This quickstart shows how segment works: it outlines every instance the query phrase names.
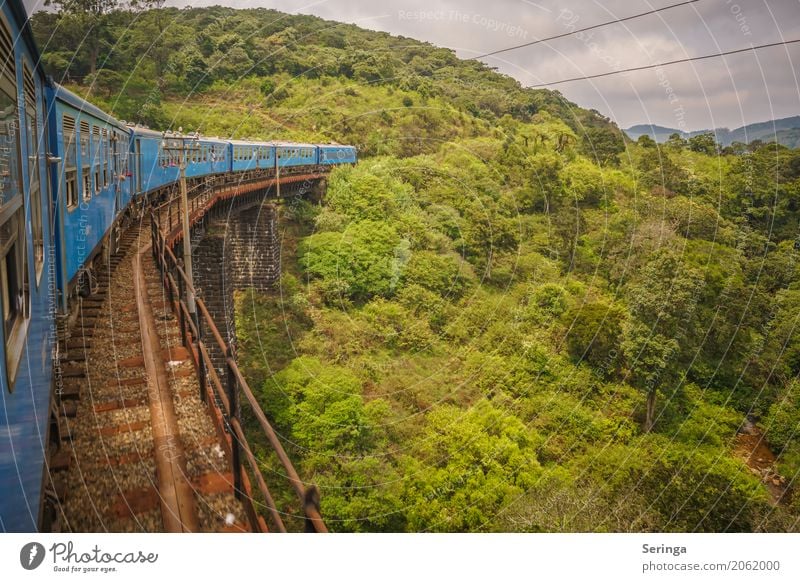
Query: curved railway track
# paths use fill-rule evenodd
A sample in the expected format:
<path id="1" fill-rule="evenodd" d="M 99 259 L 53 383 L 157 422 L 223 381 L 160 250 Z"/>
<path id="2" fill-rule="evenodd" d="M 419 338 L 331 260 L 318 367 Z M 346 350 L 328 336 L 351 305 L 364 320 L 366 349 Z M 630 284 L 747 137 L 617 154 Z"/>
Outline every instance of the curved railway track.
<path id="1" fill-rule="evenodd" d="M 50 457 L 50 494 L 58 509 L 50 530 L 82 532 L 202 532 L 286 531 L 285 517 L 309 532 L 327 532 L 319 511 L 319 490 L 302 481 L 237 365 L 230 347 L 225 342 L 201 299 L 197 299 L 197 318 L 188 314 L 185 296 L 192 288 L 171 248 L 180 240 L 176 197 L 150 210 L 149 217 L 125 230 L 102 272 L 92 284 L 91 295 L 81 301 L 62 342 L 63 351 L 58 372 L 56 442 L 61 444 Z M 196 188 L 190 202 L 190 220 L 193 225 L 220 204 L 246 201 L 269 192 L 276 182 L 274 178 L 232 182 L 223 178 Z M 287 514 L 278 509 L 262 473 L 262 462 L 252 450 L 240 418 L 240 404 L 249 407 L 282 471 L 278 473 L 298 498 Z M 225 372 L 221 378 L 213 368 L 207 348 L 213 342 L 225 357 Z M 321 177 L 318 173 L 281 176 L 281 184 L 305 184 Z"/>
<path id="2" fill-rule="evenodd" d="M 51 464 L 51 472 L 61 509 L 61 530 L 78 532 L 111 531 L 133 532 L 249 531 L 244 510 L 234 494 L 230 464 L 220 444 L 207 408 L 199 397 L 199 384 L 187 350 L 181 346 L 180 330 L 169 306 L 150 253 L 148 229 L 135 224 L 123 235 L 119 248 L 97 281 L 94 294 L 83 300 L 71 328 L 62 367 L 63 387 L 61 398 L 60 437 L 66 444 Z"/>

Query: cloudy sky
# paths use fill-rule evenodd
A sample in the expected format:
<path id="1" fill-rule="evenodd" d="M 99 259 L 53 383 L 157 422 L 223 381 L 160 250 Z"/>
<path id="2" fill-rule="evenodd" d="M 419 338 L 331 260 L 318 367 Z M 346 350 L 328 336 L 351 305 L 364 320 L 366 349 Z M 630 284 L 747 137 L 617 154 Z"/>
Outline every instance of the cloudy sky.
<path id="1" fill-rule="evenodd" d="M 800 0 L 699 0 L 691 4 L 588 32 L 489 57 L 482 60 L 529 85 L 787 40 L 800 39 Z M 652 123 L 689 130 L 726 126 L 732 128 L 754 122 L 800 114 L 800 43 L 714 59 L 554 86 L 579 105 L 596 109 L 626 127 L 636 123 Z M 293 13 L 313 14 L 327 19 L 349 22 L 368 28 L 415 38 L 454 49 L 461 58 L 473 58 L 492 51 L 548 37 L 677 3 L 681 0 L 391 0 L 167 0 L 169 6 L 222 4 L 240 8 L 267 7 Z"/>

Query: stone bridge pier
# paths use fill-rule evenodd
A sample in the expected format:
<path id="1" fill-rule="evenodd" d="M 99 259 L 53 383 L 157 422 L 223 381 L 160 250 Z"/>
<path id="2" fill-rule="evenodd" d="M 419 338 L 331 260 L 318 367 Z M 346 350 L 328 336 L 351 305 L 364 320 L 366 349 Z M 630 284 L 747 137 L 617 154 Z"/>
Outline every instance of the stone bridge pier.
<path id="1" fill-rule="evenodd" d="M 281 200 L 269 197 L 275 192 L 265 192 L 227 201 L 219 205 L 206 215 L 202 222 L 194 227 L 192 241 L 195 286 L 199 297 L 203 299 L 222 337 L 236 350 L 236 337 L 233 292 L 249 289 L 265 292 L 275 287 L 281 275 L 281 255 L 279 227 L 279 216 L 284 205 L 288 205 L 300 197 L 313 200 L 321 199 L 325 186 L 323 179 L 310 184 L 297 183 L 281 187 Z M 209 353 L 219 375 L 225 372 L 224 357 L 216 342 L 207 342 Z"/>

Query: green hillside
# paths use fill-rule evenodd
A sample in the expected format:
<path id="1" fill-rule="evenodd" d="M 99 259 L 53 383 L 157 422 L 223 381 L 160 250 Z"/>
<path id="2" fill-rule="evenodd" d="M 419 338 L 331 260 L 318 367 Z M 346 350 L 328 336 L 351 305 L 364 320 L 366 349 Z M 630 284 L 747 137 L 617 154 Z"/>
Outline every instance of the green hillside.
<path id="1" fill-rule="evenodd" d="M 286 437 L 300 474 L 320 484 L 325 521 L 335 531 L 784 531 L 798 528 L 800 495 L 780 497 L 800 471 L 800 337 L 800 277 L 796 251 L 800 214 L 800 153 L 772 143 L 718 154 L 705 135 L 658 145 L 646 138 L 625 143 L 619 130 L 600 115 L 577 107 L 554 92 L 529 90 L 479 63 L 460 61 L 448 49 L 307 16 L 218 8 L 111 14 L 99 48 L 98 73 L 91 74 L 89 51 L 71 49 L 83 32 L 68 18 L 39 13 L 33 23 L 53 74 L 119 117 L 225 136 L 337 141 L 359 145 L 361 162 L 331 175 L 325 206 L 287 205 L 284 269 L 280 293 L 237 296 L 239 357 L 271 420 Z M 778 461 L 770 473 L 746 459 L 762 431 Z"/>

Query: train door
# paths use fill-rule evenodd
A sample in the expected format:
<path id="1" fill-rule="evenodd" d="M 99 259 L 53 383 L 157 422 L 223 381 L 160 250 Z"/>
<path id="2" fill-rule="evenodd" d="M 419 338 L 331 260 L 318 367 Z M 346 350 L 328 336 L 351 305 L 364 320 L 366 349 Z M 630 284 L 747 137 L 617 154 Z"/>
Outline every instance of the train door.
<path id="1" fill-rule="evenodd" d="M 115 196 L 116 201 L 115 208 L 115 215 L 121 211 L 123 203 L 122 196 L 122 191 L 120 177 L 119 143 L 120 137 L 118 133 L 112 130 L 111 131 L 110 136 L 112 152 L 111 153 L 111 164 L 112 182 L 114 186 Z"/>
<path id="2" fill-rule="evenodd" d="M 135 180 L 135 193 L 139 195 L 142 191 L 142 170 L 141 147 L 141 140 L 138 138 L 134 138 L 135 150 L 134 158 Z"/>

